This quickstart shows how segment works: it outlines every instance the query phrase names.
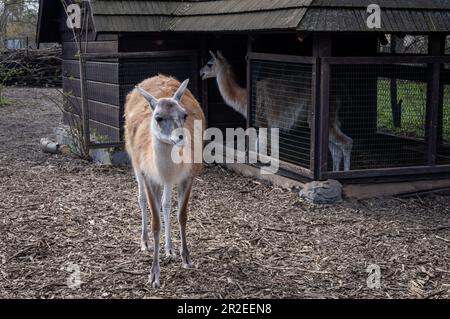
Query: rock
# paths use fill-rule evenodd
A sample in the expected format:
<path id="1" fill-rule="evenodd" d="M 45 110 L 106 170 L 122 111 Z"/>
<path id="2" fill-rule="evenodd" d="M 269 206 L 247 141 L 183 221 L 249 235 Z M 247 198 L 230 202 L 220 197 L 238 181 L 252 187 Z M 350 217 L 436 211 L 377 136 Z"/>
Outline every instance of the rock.
<path id="1" fill-rule="evenodd" d="M 117 166 L 127 166 L 131 165 L 131 161 L 126 151 L 116 151 L 111 154 L 111 159 L 112 165 Z"/>
<path id="2" fill-rule="evenodd" d="M 47 138 L 42 138 L 40 141 L 41 150 L 46 153 L 57 154 L 58 154 L 59 144 Z"/>
<path id="3" fill-rule="evenodd" d="M 127 166 L 131 164 L 128 154 L 124 151 L 117 150 L 99 149 L 95 149 L 90 151 L 90 155 L 94 162 L 99 165 L 116 166 Z"/>
<path id="4" fill-rule="evenodd" d="M 316 181 L 306 184 L 300 192 L 300 196 L 310 203 L 319 204 L 331 204 L 336 203 L 342 200 L 342 185 L 338 181 L 334 180 L 328 180 L 326 181 Z"/>
<path id="5" fill-rule="evenodd" d="M 68 126 L 62 126 L 54 128 L 53 133 L 55 137 L 56 141 L 59 145 L 73 145 L 74 143 L 73 139 L 70 133 L 70 130 Z"/>
<path id="6" fill-rule="evenodd" d="M 111 158 L 111 154 L 105 149 L 94 149 L 90 150 L 90 155 L 94 163 L 98 164 L 99 165 L 108 165 L 106 166 L 112 165 Z"/>
<path id="7" fill-rule="evenodd" d="M 121 150 L 105 149 L 93 149 L 88 152 L 95 164 L 102 165 L 125 166 L 132 165 L 128 155 L 126 151 Z M 76 145 L 74 139 L 71 135 L 70 130 L 68 126 L 63 125 L 54 129 L 54 135 L 56 140 L 59 145 L 64 145 L 68 149 L 60 150 L 62 155 L 71 155 L 70 146 Z M 94 135 L 91 135 L 91 141 L 98 141 L 98 137 Z"/>

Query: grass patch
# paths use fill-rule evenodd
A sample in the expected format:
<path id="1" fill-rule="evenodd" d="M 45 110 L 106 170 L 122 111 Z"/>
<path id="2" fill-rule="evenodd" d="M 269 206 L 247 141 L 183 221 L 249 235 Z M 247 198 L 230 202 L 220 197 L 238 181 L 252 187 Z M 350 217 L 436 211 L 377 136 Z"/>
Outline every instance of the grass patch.
<path id="1" fill-rule="evenodd" d="M 391 105 L 390 84 L 390 79 L 380 79 L 378 82 L 378 112 L 377 123 L 379 130 L 386 131 L 399 135 L 419 138 L 423 139 L 425 136 L 426 106 L 427 102 L 427 83 L 416 82 L 405 80 L 397 80 L 398 94 L 398 100 L 403 99 L 401 122 L 401 128 L 394 127 Z M 450 86 L 446 86 L 444 97 L 443 132 L 444 140 L 450 141 Z"/>
<path id="2" fill-rule="evenodd" d="M 12 101 L 9 99 L 8 99 L 5 97 L 0 96 L 0 107 L 6 106 L 11 104 Z"/>
<path id="3" fill-rule="evenodd" d="M 450 142 L 450 85 L 446 85 L 445 87 L 444 85 L 444 92 L 443 121 L 443 138 L 446 142 Z"/>

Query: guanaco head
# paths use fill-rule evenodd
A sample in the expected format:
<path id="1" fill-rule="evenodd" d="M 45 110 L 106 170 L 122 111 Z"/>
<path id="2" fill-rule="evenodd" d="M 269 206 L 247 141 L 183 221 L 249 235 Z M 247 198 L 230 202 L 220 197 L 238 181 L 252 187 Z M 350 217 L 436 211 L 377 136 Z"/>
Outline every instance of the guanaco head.
<path id="1" fill-rule="evenodd" d="M 164 143 L 174 145 L 180 145 L 184 144 L 183 127 L 188 116 L 187 111 L 181 106 L 181 100 L 187 88 L 190 79 L 186 79 L 180 86 L 175 93 L 173 97 L 158 99 L 145 90 L 138 86 L 136 87 L 140 93 L 147 101 L 153 113 L 151 125 L 151 130 L 154 137 Z"/>
<path id="2" fill-rule="evenodd" d="M 217 77 L 217 75 L 222 67 L 226 64 L 226 60 L 222 54 L 221 51 L 217 51 L 217 54 L 215 54 L 211 51 L 209 51 L 212 58 L 208 62 L 205 66 L 201 68 L 200 73 L 202 80 L 204 80 Z"/>

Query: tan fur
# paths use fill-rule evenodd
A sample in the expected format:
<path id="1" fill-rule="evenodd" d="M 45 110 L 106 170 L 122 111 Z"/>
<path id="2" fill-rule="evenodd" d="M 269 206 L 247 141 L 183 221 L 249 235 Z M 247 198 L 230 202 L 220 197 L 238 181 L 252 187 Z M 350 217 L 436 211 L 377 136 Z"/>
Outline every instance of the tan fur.
<path id="1" fill-rule="evenodd" d="M 283 131 L 288 131 L 294 126 L 297 121 L 303 124 L 307 122 L 309 124 L 312 105 L 308 99 L 299 99 L 294 107 L 287 107 L 283 102 L 281 97 L 296 96 L 298 92 L 292 91 L 296 88 L 280 85 L 278 79 L 266 78 L 256 83 L 256 94 L 257 98 L 255 112 L 255 119 L 260 127 L 276 127 Z"/>
<path id="2" fill-rule="evenodd" d="M 125 108 L 125 141 L 127 150 L 130 155 L 132 161 L 133 167 L 138 168 L 152 176 L 158 176 L 159 173 L 156 167 L 152 137 L 150 131 L 150 126 L 152 114 L 150 107 L 144 97 L 135 90 L 134 90 L 127 96 Z M 180 85 L 180 82 L 174 78 L 162 75 L 147 79 L 138 85 L 158 99 L 173 96 Z M 191 133 L 192 140 L 194 137 L 194 120 L 198 120 L 202 121 L 204 129 L 205 118 L 201 107 L 189 90 L 187 90 L 181 101 L 181 104 L 189 114 L 184 127 Z M 202 170 L 202 164 L 191 161 L 194 164 L 182 163 L 174 166 L 180 174 L 187 172 L 192 176 L 196 176 Z M 195 141 L 195 143 L 191 143 L 192 156 L 194 156 L 195 144 L 200 141 Z M 197 150 L 203 151 L 203 147 L 197 147 Z"/>
<path id="3" fill-rule="evenodd" d="M 230 65 L 225 62 L 223 67 L 224 68 L 218 79 L 220 81 L 219 86 L 222 96 L 226 98 L 227 101 L 234 109 L 245 117 L 247 117 L 247 93 L 246 89 L 239 86 L 237 80 L 236 76 Z"/>

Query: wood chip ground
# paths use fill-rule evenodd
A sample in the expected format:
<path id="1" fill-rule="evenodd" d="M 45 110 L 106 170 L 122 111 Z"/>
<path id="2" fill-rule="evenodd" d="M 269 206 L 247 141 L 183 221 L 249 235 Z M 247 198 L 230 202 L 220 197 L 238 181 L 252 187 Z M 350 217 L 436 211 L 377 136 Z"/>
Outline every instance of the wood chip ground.
<path id="1" fill-rule="evenodd" d="M 162 289 L 154 290 L 147 283 L 152 254 L 140 252 L 140 217 L 137 199 L 137 188 L 130 168 L 115 168 L 99 167 L 85 161 L 41 153 L 39 139 L 48 136 L 60 120 L 59 110 L 51 104 L 47 95 L 58 96 L 54 91 L 38 89 L 8 89 L 6 93 L 12 104 L 0 108 L 0 298 L 307 298 L 450 298 L 450 196 L 430 195 L 422 198 L 345 201 L 335 206 L 314 206 L 301 201 L 297 193 L 283 190 L 250 178 L 245 178 L 218 167 L 207 167 L 196 181 L 191 202 L 188 229 L 189 246 L 196 268 L 192 270 L 182 269 L 180 258 L 170 259 L 162 257 L 161 268 Z M 367 268 L 374 263 L 381 268 L 381 289 L 367 287 Z M 73 272 L 67 269 L 69 265 L 77 265 L 81 271 L 81 287 L 70 289 L 67 284 Z M 179 246 L 175 214 L 172 215 L 175 245 Z"/>

